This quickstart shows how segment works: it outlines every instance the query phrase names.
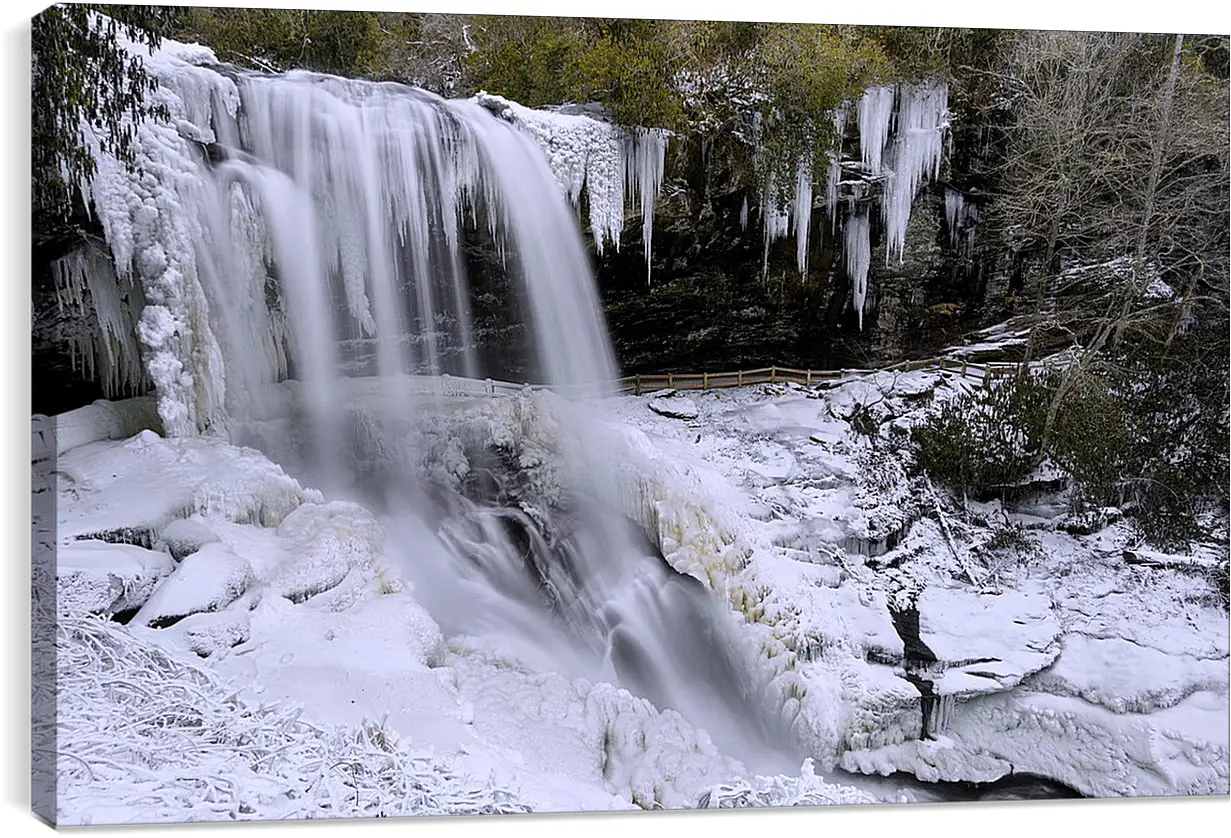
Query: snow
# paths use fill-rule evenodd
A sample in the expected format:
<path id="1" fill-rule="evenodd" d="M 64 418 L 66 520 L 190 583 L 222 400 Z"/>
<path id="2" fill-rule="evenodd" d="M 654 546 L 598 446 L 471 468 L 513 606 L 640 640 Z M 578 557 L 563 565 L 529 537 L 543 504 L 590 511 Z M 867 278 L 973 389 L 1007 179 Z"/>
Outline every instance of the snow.
<path id="1" fill-rule="evenodd" d="M 248 589 L 254 578 L 251 565 L 224 545 L 213 543 L 186 557 L 169 577 L 153 593 L 133 619 L 134 624 L 141 626 L 164 624 L 191 614 L 217 611 L 233 602 Z"/>
<path id="2" fill-rule="evenodd" d="M 139 607 L 163 578 L 171 572 L 173 563 L 167 554 L 128 544 L 111 544 L 103 541 L 80 540 L 58 546 L 56 556 L 56 595 L 58 611 L 68 614 L 113 614 Z"/>
<path id="3" fill-rule="evenodd" d="M 964 589 L 929 586 L 919 596 L 917 602 L 920 618 L 920 639 L 936 656 L 943 666 L 943 673 L 932 682 L 937 694 L 962 696 L 1013 689 L 1026 677 L 1047 667 L 1058 658 L 1061 627 L 1052 611 L 1050 598 L 1040 593 L 1005 591 L 995 594 L 980 593 Z M 971 632 L 971 626 L 978 626 L 978 633 Z"/>
<path id="4" fill-rule="evenodd" d="M 698 412 L 696 405 L 691 399 L 678 397 L 670 398 L 654 398 L 647 404 L 650 410 L 663 416 L 670 418 L 689 420 L 697 418 Z"/>
<path id="5" fill-rule="evenodd" d="M 316 490 L 306 489 L 263 456 L 250 449 L 238 449 L 212 438 L 165 439 L 150 431 L 145 431 L 123 442 L 99 442 L 80 446 L 60 455 L 57 462 L 58 497 L 56 534 L 62 542 L 81 537 L 120 531 L 154 534 L 176 519 L 203 512 L 229 520 L 275 525 L 305 500 L 321 500 Z"/>
<path id="6" fill-rule="evenodd" d="M 210 671 L 115 625 L 86 616 L 59 619 L 55 633 L 59 683 L 57 821 L 64 825 L 159 822 L 480 813 L 527 811 L 513 792 L 481 779 L 457 774 L 421 749 L 411 747 L 385 726 L 369 721 L 349 726 L 325 726 L 308 720 L 293 706 L 263 704 L 243 698 Z"/>

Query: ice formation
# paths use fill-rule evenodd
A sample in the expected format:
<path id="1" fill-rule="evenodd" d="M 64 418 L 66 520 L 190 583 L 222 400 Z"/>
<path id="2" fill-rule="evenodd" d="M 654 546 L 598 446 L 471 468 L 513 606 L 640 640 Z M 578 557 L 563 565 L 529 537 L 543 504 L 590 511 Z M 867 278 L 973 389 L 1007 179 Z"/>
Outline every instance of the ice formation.
<path id="1" fill-rule="evenodd" d="M 806 278 L 807 273 L 809 237 L 811 222 L 813 196 L 812 191 L 812 179 L 810 166 L 802 160 L 797 167 L 795 190 L 795 200 L 791 219 L 796 231 L 796 249 L 797 267 L 801 276 Z"/>
<path id="2" fill-rule="evenodd" d="M 846 270 L 852 284 L 853 306 L 856 311 L 860 328 L 862 329 L 864 309 L 867 292 L 867 278 L 871 260 L 870 235 L 870 220 L 867 214 L 856 209 L 847 215 L 844 230 L 844 249 Z"/>
<path id="3" fill-rule="evenodd" d="M 978 204 L 967 201 L 964 193 L 950 186 L 945 187 L 945 209 L 946 225 L 949 231 L 950 247 L 963 255 L 968 255 L 973 244 L 975 229 L 979 219 Z"/>
<path id="4" fill-rule="evenodd" d="M 890 123 L 894 112 L 895 90 L 894 86 L 877 86 L 867 89 L 857 104 L 857 114 L 861 159 L 864 167 L 873 175 L 879 175 L 882 170 L 882 161 L 890 133 Z"/>
<path id="5" fill-rule="evenodd" d="M 583 115 L 527 108 L 498 96 L 480 92 L 476 100 L 489 109 L 525 128 L 541 146 L 560 185 L 573 205 L 579 207 L 584 189 L 590 210 L 590 227 L 596 249 L 601 254 L 606 243 L 620 248 L 626 203 L 636 204 L 641 212 L 648 281 L 650 271 L 654 205 L 661 191 L 665 168 L 665 155 L 669 134 L 662 129 L 626 128 Z"/>
<path id="6" fill-rule="evenodd" d="M 926 179 L 935 180 L 939 175 L 944 146 L 943 141 L 948 125 L 947 86 L 922 84 L 918 85 L 903 85 L 899 88 L 897 118 L 889 162 L 892 172 L 881 206 L 886 228 L 887 259 L 895 254 L 901 260 L 904 251 L 906 230 L 915 196 Z"/>
<path id="7" fill-rule="evenodd" d="M 108 398 L 140 392 L 148 382 L 148 373 L 142 365 L 136 336 L 139 319 L 144 306 L 144 297 L 140 285 L 127 276 L 122 282 L 114 271 L 110 257 L 91 241 L 53 263 L 59 305 L 83 319 L 82 327 L 70 336 L 73 360 L 80 358 L 87 376 L 99 382 Z"/>
<path id="8" fill-rule="evenodd" d="M 847 113 L 846 107 L 842 106 L 834 111 L 834 129 L 836 140 L 836 149 L 828 154 L 829 163 L 826 178 L 826 190 L 825 194 L 826 210 L 831 222 L 831 228 L 836 230 L 837 216 L 837 208 L 842 172 L 842 144 L 845 133 Z"/>

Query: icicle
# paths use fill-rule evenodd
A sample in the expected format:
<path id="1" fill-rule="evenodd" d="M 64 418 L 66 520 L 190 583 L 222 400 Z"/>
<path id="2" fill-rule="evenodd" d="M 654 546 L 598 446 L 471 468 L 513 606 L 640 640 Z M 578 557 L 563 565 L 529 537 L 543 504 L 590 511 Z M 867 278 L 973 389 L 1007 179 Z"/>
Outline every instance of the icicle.
<path id="1" fill-rule="evenodd" d="M 864 166 L 874 175 L 882 171 L 883 154 L 886 147 L 893 110 L 895 93 L 892 86 L 870 87 L 863 95 L 857 105 L 857 116 L 860 138 L 861 159 Z"/>
<path id="2" fill-rule="evenodd" d="M 836 210 L 838 201 L 841 178 L 841 158 L 846 119 L 846 107 L 840 107 L 834 111 L 835 150 L 828 153 L 829 162 L 826 179 L 826 208 L 827 214 L 831 221 L 831 228 L 836 230 L 837 214 Z"/>
<path id="3" fill-rule="evenodd" d="M 749 209 L 747 197 L 745 194 L 742 203 L 739 216 L 739 221 L 741 230 L 747 231 Z"/>
<path id="4" fill-rule="evenodd" d="M 651 246 L 655 199 L 661 191 L 665 168 L 666 132 L 652 129 L 639 129 L 630 135 L 628 145 L 632 147 L 625 159 L 625 184 L 635 200 L 639 199 L 643 223 L 643 244 L 646 258 L 647 282 L 649 282 L 651 269 Z"/>
<path id="5" fill-rule="evenodd" d="M 866 214 L 852 208 L 845 221 L 845 261 L 846 271 L 851 282 L 853 294 L 853 306 L 857 313 L 859 327 L 862 331 L 864 309 L 867 290 L 867 280 L 871 259 L 869 218 Z"/>
<path id="6" fill-rule="evenodd" d="M 776 184 L 772 176 L 767 181 L 762 192 L 760 210 L 763 229 L 763 280 L 768 276 L 768 256 L 770 248 L 773 242 L 786 236 L 790 228 L 790 214 L 789 209 L 785 212 L 779 211 L 776 198 Z"/>
<path id="7" fill-rule="evenodd" d="M 944 133 L 947 128 L 947 86 L 925 84 L 901 87 L 896 130 L 892 146 L 890 163 L 893 172 L 882 202 L 882 216 L 885 222 L 887 259 L 896 254 L 900 261 L 904 255 L 905 235 L 914 199 L 925 178 L 934 180 L 938 177 L 942 158 Z"/>
<path id="8" fill-rule="evenodd" d="M 809 237 L 812 209 L 812 182 L 810 168 L 805 160 L 801 160 L 797 167 L 795 200 L 793 210 L 793 218 L 796 234 L 796 244 L 797 266 L 801 277 L 806 277 Z"/>
<path id="9" fill-rule="evenodd" d="M 70 339 L 73 356 L 82 358 L 87 376 L 97 377 L 107 398 L 138 392 L 149 384 L 142 362 L 136 329 L 145 301 L 138 286 L 118 278 L 107 255 L 90 242 L 86 245 L 53 262 L 52 267 L 60 307 L 84 318 L 92 328 L 71 334 Z"/>
<path id="10" fill-rule="evenodd" d="M 950 236 L 950 246 L 956 246 L 959 238 L 959 225 L 964 219 L 964 194 L 946 185 L 945 192 L 946 220 Z"/>

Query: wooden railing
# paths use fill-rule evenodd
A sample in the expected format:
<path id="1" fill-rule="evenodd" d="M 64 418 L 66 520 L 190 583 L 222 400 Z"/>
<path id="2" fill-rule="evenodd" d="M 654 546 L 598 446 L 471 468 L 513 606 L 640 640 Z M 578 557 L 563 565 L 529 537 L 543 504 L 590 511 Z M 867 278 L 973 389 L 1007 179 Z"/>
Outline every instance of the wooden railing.
<path id="1" fill-rule="evenodd" d="M 934 369 L 986 380 L 1015 375 L 1024 365 L 1032 368 L 1062 364 L 1061 359 L 1053 358 L 1033 362 L 993 362 L 981 363 L 962 359 L 938 358 L 904 362 L 886 367 L 870 369 L 804 370 L 778 366 L 730 372 L 649 374 L 627 376 L 616 381 L 614 391 L 620 394 L 630 393 L 639 395 L 665 389 L 688 390 L 704 390 L 761 384 L 794 383 L 806 386 L 879 372 L 908 372 Z"/>
<path id="2" fill-rule="evenodd" d="M 1000 362 L 982 363 L 950 358 L 938 358 L 905 362 L 877 369 L 804 370 L 778 366 L 728 372 L 647 374 L 628 376 L 615 380 L 605 391 L 609 393 L 642 395 L 664 389 L 705 390 L 767 384 L 792 383 L 807 386 L 880 372 L 906 372 L 936 369 L 986 381 L 1014 375 L 1024 366 L 1035 368 L 1064 364 L 1064 358 L 1053 356 L 1036 362 Z M 146 396 L 112 402 L 103 400 L 54 417 L 32 416 L 32 459 L 38 460 L 86 443 L 108 439 L 124 439 L 146 429 L 162 431 L 154 397 Z M 406 392 L 446 398 L 489 398 L 528 390 L 551 390 L 567 396 L 572 388 L 524 384 L 487 379 L 474 379 L 444 375 L 440 376 L 404 376 Z M 602 391 L 599 387 L 585 388 L 591 394 Z"/>

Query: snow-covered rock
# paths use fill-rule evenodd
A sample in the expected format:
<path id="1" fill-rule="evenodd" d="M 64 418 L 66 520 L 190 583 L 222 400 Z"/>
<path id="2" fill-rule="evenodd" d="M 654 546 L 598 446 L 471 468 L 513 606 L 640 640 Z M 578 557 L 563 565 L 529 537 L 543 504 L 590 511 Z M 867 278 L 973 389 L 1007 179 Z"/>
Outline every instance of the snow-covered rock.
<path id="1" fill-rule="evenodd" d="M 174 571 L 153 593 L 134 617 L 133 623 L 142 627 L 169 623 L 192 614 L 217 611 L 238 599 L 252 584 L 254 575 L 251 565 L 223 544 L 211 543 L 185 558 Z"/>
<path id="2" fill-rule="evenodd" d="M 665 417 L 670 418 L 689 420 L 696 419 L 699 414 L 697 406 L 691 399 L 678 397 L 671 398 L 659 398 L 651 400 L 648 404 L 650 410 Z"/>
<path id="3" fill-rule="evenodd" d="M 1062 627 L 1052 610 L 1050 599 L 1040 594 L 1006 590 L 998 594 L 980 593 L 969 589 L 929 586 L 918 596 L 917 605 L 920 621 L 919 638 L 937 658 L 942 672 L 931 681 L 937 695 L 965 696 L 1012 689 L 1026 677 L 1047 667 L 1059 656 Z"/>
<path id="4" fill-rule="evenodd" d="M 219 612 L 200 612 L 185 617 L 164 631 L 177 637 L 179 644 L 203 658 L 216 656 L 247 641 L 251 633 L 249 613 L 242 609 L 229 609 Z"/>
<path id="5" fill-rule="evenodd" d="M 176 561 L 180 561 L 206 544 L 218 541 L 218 537 L 211 528 L 202 521 L 198 515 L 191 518 L 175 519 L 162 528 L 158 535 L 158 540 L 167 550 Z"/>
<path id="6" fill-rule="evenodd" d="M 172 572 L 174 564 L 170 556 L 165 553 L 127 544 L 114 544 L 96 540 L 77 540 L 59 546 L 56 551 L 56 586 L 57 608 L 63 614 L 83 615 L 88 613 L 109 615 L 140 608 L 162 580 Z"/>
<path id="7" fill-rule="evenodd" d="M 165 439 L 148 430 L 123 442 L 107 441 L 80 446 L 62 455 L 57 462 L 58 475 L 57 534 L 61 540 L 117 531 L 128 531 L 148 542 L 173 520 L 200 514 L 232 521 L 275 526 L 302 502 L 320 502 L 320 493 L 304 487 L 255 450 L 234 447 L 220 439 L 208 437 Z"/>

